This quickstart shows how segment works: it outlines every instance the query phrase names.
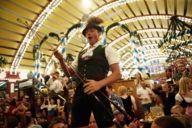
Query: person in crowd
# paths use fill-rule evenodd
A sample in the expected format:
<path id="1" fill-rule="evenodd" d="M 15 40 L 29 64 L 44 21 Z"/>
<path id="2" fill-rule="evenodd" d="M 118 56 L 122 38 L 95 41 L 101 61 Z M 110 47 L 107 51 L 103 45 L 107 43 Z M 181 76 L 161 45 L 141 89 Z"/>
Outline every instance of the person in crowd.
<path id="1" fill-rule="evenodd" d="M 93 113 L 91 113 L 90 120 L 89 119 L 89 124 L 88 128 L 98 128 L 98 127 L 95 120 Z"/>
<path id="2" fill-rule="evenodd" d="M 69 126 L 71 121 L 68 120 L 72 120 L 70 119 L 71 117 L 70 118 L 72 110 L 72 106 L 73 98 L 75 93 L 75 89 L 73 88 L 69 88 L 68 91 L 68 96 L 66 100 L 66 102 L 64 106 L 64 117 L 66 120 Z"/>
<path id="3" fill-rule="evenodd" d="M 63 101 L 62 103 L 60 99 L 57 99 L 57 115 L 63 117 L 64 119 L 64 106 Z"/>
<path id="4" fill-rule="evenodd" d="M 103 94 L 107 96 L 106 86 L 116 81 L 121 78 L 119 63 L 119 59 L 116 51 L 109 46 L 105 46 L 101 44 L 100 37 L 103 31 L 103 27 L 100 24 L 104 21 L 98 17 L 91 17 L 88 21 L 86 26 L 83 31 L 83 34 L 89 43 L 89 47 L 82 50 L 69 68 L 65 64 L 63 57 L 58 51 L 55 51 L 54 54 L 59 60 L 62 68 L 67 75 L 74 74 L 78 75 L 78 79 L 80 75 L 82 77 L 77 80 L 77 86 L 76 91 L 74 97 L 72 111 L 72 127 L 84 127 L 88 126 L 91 113 L 93 111 L 98 127 L 112 127 L 114 124 L 112 120 L 113 116 L 111 108 L 110 103 Z M 109 69 L 110 69 L 112 73 L 108 75 Z M 100 101 L 97 100 L 99 97 Z"/>
<path id="5" fill-rule="evenodd" d="M 30 109 L 27 109 L 25 112 L 25 116 L 30 117 L 32 117 L 32 113 Z"/>
<path id="6" fill-rule="evenodd" d="M 42 101 L 40 97 L 38 97 L 37 99 L 36 97 L 35 108 L 35 112 L 38 113 L 42 110 L 41 109 Z"/>
<path id="7" fill-rule="evenodd" d="M 55 115 L 56 117 L 56 112 L 57 104 L 55 104 L 55 100 L 52 98 L 48 98 L 50 97 L 46 98 L 48 97 L 44 98 L 44 101 L 42 105 L 41 104 L 41 109 L 42 109 L 46 108 L 47 110 L 47 120 L 50 121 L 54 118 Z M 47 105 L 46 103 L 47 101 Z"/>
<path id="8" fill-rule="evenodd" d="M 123 102 L 120 96 L 114 93 L 112 89 L 112 86 L 110 85 L 106 87 L 107 92 L 110 99 L 119 106 L 123 109 L 125 110 Z"/>
<path id="9" fill-rule="evenodd" d="M 126 128 L 127 126 L 126 122 L 125 121 L 125 117 L 120 111 L 116 110 L 112 113 L 114 114 L 114 119 L 113 120 L 115 123 L 117 127 L 118 128 Z"/>
<path id="10" fill-rule="evenodd" d="M 21 99 L 23 98 L 17 100 L 17 107 L 12 110 L 12 114 L 14 115 L 23 116 L 28 108 L 25 106 L 23 100 Z"/>
<path id="11" fill-rule="evenodd" d="M 181 106 L 177 104 L 175 105 L 171 108 L 171 116 L 181 116 L 185 114 L 185 109 Z"/>
<path id="12" fill-rule="evenodd" d="M 153 104 L 151 103 L 153 103 L 153 99 L 155 96 L 155 95 L 152 90 L 153 89 L 149 88 L 147 84 L 143 81 L 141 83 L 141 87 L 137 89 L 137 92 L 136 92 L 140 101 L 140 110 L 142 114 L 143 118 L 145 114 L 149 112 L 150 112 L 150 108 Z"/>
<path id="13" fill-rule="evenodd" d="M 151 115 L 155 117 L 158 116 L 164 116 L 165 115 L 164 112 L 163 108 L 164 108 L 162 101 L 160 97 L 161 96 L 155 95 L 153 103 L 153 105 L 150 109 L 150 111 Z"/>
<path id="14" fill-rule="evenodd" d="M 161 116 L 163 117 L 156 118 L 153 122 L 151 126 L 151 128 L 185 128 L 181 121 L 180 122 L 177 118 L 170 116 Z"/>
<path id="15" fill-rule="evenodd" d="M 5 124 L 5 118 L 6 120 L 5 113 L 5 108 L 3 107 L 3 103 L 1 102 L 3 102 L 1 98 L 0 101 L 0 127 L 3 127 Z"/>
<path id="16" fill-rule="evenodd" d="M 178 91 L 178 87 L 174 79 L 173 74 L 173 70 L 171 68 L 167 68 L 165 71 L 166 77 L 166 81 L 165 82 L 169 84 L 171 88 L 170 92 L 172 92 L 177 93 Z"/>
<path id="17" fill-rule="evenodd" d="M 120 86 L 118 89 L 118 94 L 120 95 L 121 99 L 123 102 L 124 107 L 128 115 L 127 119 L 126 117 L 125 120 L 128 125 L 131 121 L 133 121 L 136 116 L 135 113 L 136 110 L 137 112 L 137 107 L 135 99 L 133 95 L 128 95 L 128 91 L 127 87 L 123 86 Z"/>
<path id="18" fill-rule="evenodd" d="M 28 108 L 26 109 L 31 109 L 31 104 L 30 99 L 28 95 L 24 95 L 21 99 L 22 99 L 22 103 Z"/>
<path id="19" fill-rule="evenodd" d="M 56 96 L 54 96 L 55 92 L 57 94 L 61 93 L 60 94 L 64 93 L 63 92 L 63 84 L 61 82 L 60 77 L 60 73 L 57 71 L 56 71 L 52 74 L 52 78 L 48 80 L 50 81 L 47 82 L 47 84 L 49 88 L 50 93 L 51 92 L 54 97 Z"/>
<path id="20" fill-rule="evenodd" d="M 68 95 L 68 93 L 69 83 L 70 79 L 66 76 L 64 76 L 62 81 L 64 93 L 63 97 L 64 96 L 65 99 Z"/>
<path id="21" fill-rule="evenodd" d="M 184 124 L 185 128 L 191 128 L 190 120 L 185 114 L 185 109 L 179 105 L 174 105 L 171 109 L 171 116 L 172 116 L 178 119 Z"/>
<path id="22" fill-rule="evenodd" d="M 179 91 L 176 95 L 175 97 L 176 103 L 180 105 L 185 108 L 185 113 L 188 117 L 190 120 L 192 126 L 192 79 L 188 78 L 190 77 L 183 76 L 179 81 Z"/>
<path id="23" fill-rule="evenodd" d="M 179 92 L 176 94 L 175 99 L 177 103 L 181 105 L 181 106 L 185 108 L 188 107 L 192 106 L 192 80 L 190 78 L 186 77 L 181 77 L 181 79 L 179 81 Z M 182 104 L 182 102 L 185 102 L 186 105 Z"/>
<path id="24" fill-rule="evenodd" d="M 42 126 L 38 124 L 37 125 L 37 120 L 34 118 L 28 116 L 24 117 L 26 118 L 27 128 L 42 128 Z"/>
<path id="25" fill-rule="evenodd" d="M 166 79 L 167 82 L 174 84 L 176 82 L 174 82 L 172 74 L 173 74 L 172 69 L 171 68 L 167 68 L 165 71 Z"/>
<path id="26" fill-rule="evenodd" d="M 49 128 L 68 128 L 66 124 L 66 122 L 62 117 L 58 116 L 59 117 L 55 117 L 51 122 L 49 126 Z"/>
<path id="27" fill-rule="evenodd" d="M 5 125 L 5 128 L 17 128 L 19 124 L 19 119 L 15 116 L 11 116 L 7 117 Z"/>
<path id="28" fill-rule="evenodd" d="M 175 93 L 173 92 L 171 92 L 171 85 L 166 82 L 167 83 L 162 84 L 162 91 L 157 89 L 152 91 L 159 96 L 160 96 L 161 100 L 162 100 L 164 113 L 166 115 L 170 115 L 171 113 L 171 109 L 175 104 Z"/>
<path id="29" fill-rule="evenodd" d="M 47 75 L 45 76 L 44 77 L 44 84 L 48 85 L 47 84 L 48 80 L 49 82 L 50 76 L 51 75 Z"/>
<path id="30" fill-rule="evenodd" d="M 50 122 L 47 121 L 46 116 L 44 116 L 42 112 L 40 112 L 36 114 L 36 119 L 38 124 L 42 126 L 42 128 L 48 128 Z"/>
<path id="31" fill-rule="evenodd" d="M 143 79 L 142 75 L 139 71 L 135 76 L 136 79 L 134 81 L 136 88 L 140 88 L 141 87 L 141 83 L 143 80 Z"/>
<path id="32" fill-rule="evenodd" d="M 10 101 L 8 106 L 7 107 L 7 114 L 8 116 L 12 116 L 14 114 L 13 109 L 15 112 L 14 108 L 15 110 L 17 108 L 16 99 L 14 98 L 13 97 Z"/>

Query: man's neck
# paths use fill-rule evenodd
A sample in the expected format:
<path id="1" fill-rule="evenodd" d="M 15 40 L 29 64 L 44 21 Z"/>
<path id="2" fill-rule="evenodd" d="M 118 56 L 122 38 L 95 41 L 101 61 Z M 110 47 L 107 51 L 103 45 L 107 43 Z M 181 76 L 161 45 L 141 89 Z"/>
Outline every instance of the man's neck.
<path id="1" fill-rule="evenodd" d="M 90 48 L 93 48 L 94 46 L 94 44 L 90 45 Z"/>
<path id="2" fill-rule="evenodd" d="M 88 43 L 90 44 L 89 48 L 93 48 L 93 47 L 97 46 L 98 42 L 99 44 L 99 39 L 97 42 L 92 42 Z"/>
<path id="3" fill-rule="evenodd" d="M 92 42 L 91 44 L 90 42 L 90 47 L 94 47 L 94 45 L 98 42 Z"/>

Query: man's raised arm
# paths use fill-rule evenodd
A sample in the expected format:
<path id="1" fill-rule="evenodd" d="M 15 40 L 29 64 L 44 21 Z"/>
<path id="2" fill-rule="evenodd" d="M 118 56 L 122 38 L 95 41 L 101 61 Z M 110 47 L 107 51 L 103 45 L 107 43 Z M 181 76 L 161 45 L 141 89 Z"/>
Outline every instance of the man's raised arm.
<path id="1" fill-rule="evenodd" d="M 61 67 L 64 72 L 66 76 L 70 77 L 70 76 L 74 75 L 74 73 L 73 69 L 70 68 L 66 65 L 64 60 L 62 54 L 57 51 L 55 51 L 54 54 L 55 57 L 59 60 Z"/>

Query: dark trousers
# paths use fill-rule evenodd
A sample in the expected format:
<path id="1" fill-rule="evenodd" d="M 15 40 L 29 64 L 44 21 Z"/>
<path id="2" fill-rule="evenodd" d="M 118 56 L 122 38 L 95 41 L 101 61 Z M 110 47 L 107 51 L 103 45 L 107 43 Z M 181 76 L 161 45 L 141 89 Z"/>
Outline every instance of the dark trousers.
<path id="1" fill-rule="evenodd" d="M 83 92 L 83 88 L 82 87 L 78 87 L 76 90 L 73 101 L 72 110 L 72 120 L 71 126 L 75 128 L 75 127 L 88 126 L 91 113 L 92 112 L 93 112 L 96 122 L 99 128 L 104 128 L 113 126 L 113 116 L 111 107 L 109 101 L 99 93 L 98 92 L 94 93 L 98 98 L 101 101 L 99 102 L 97 101 L 93 95 L 88 95 Z M 105 88 L 104 87 L 101 91 L 105 94 L 107 94 L 105 90 Z"/>

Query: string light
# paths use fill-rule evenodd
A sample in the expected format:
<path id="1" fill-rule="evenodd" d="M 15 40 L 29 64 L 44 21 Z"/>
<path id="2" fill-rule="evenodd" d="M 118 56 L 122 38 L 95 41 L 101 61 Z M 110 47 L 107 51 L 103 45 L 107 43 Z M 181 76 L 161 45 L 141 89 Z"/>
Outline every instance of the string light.
<path id="1" fill-rule="evenodd" d="M 137 33 L 144 33 L 147 32 L 145 33 L 150 32 L 165 32 L 168 30 L 166 29 L 141 29 L 143 30 L 138 30 Z M 116 38 L 116 39 L 109 43 L 109 46 L 111 46 L 122 40 L 130 35 L 128 32 L 127 34 L 125 34 Z M 126 46 L 125 46 L 123 47 L 128 47 Z M 162 39 L 162 38 L 161 37 L 161 39 Z"/>
<path id="2" fill-rule="evenodd" d="M 62 1 L 63 0 L 52 0 L 48 5 L 42 12 L 38 17 L 35 22 L 34 22 L 29 30 L 25 36 L 23 41 L 22 41 L 21 45 L 18 50 L 11 66 L 10 72 L 13 73 L 15 73 L 16 72 L 26 50 L 29 45 L 29 44 L 35 35 L 36 33 L 42 25 L 47 18 L 51 13 Z"/>
<path id="3" fill-rule="evenodd" d="M 112 8 L 116 8 L 115 7 L 130 3 L 136 2 L 140 0 L 117 0 L 119 1 L 112 2 L 103 6 L 90 14 L 90 16 L 97 16 L 108 10 Z"/>

